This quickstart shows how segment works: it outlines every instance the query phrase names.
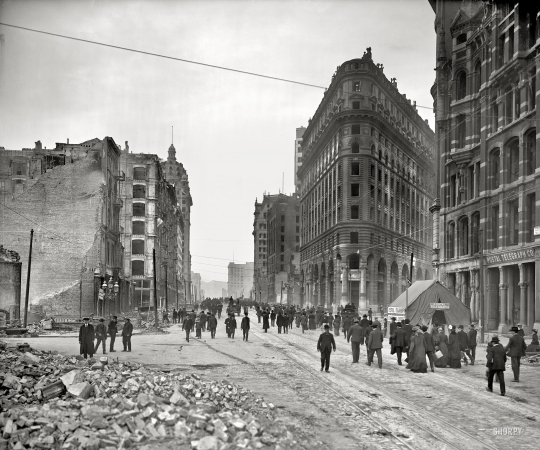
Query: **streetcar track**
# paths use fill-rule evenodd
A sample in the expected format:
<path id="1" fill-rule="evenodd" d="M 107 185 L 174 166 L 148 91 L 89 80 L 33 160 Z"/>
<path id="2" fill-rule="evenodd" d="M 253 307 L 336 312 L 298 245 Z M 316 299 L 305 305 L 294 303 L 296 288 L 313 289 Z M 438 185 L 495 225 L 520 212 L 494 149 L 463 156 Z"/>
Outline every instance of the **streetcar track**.
<path id="1" fill-rule="evenodd" d="M 384 429 L 390 433 L 397 439 L 409 448 L 414 448 L 397 436 L 385 426 L 380 423 L 361 408 L 352 402 L 341 393 L 337 391 L 328 383 L 320 380 L 320 375 L 314 373 L 311 367 L 308 369 L 304 363 L 298 361 L 290 355 L 286 355 L 293 361 L 302 368 L 302 370 L 311 374 L 313 378 L 317 378 L 319 382 L 334 391 L 348 403 L 352 405 L 364 415 L 377 423 Z M 442 428 L 450 426 L 458 432 L 469 439 L 479 443 L 481 448 L 497 449 L 469 433 L 447 422 L 442 422 L 431 416 L 428 418 L 433 422 L 437 422 Z M 453 443 L 422 425 L 417 420 L 414 426 L 417 426 L 435 438 L 436 440 L 444 442 L 452 448 L 461 450 L 463 447 L 458 447 Z M 379 394 L 378 402 L 382 401 L 389 408 L 396 410 L 405 418 L 409 419 L 402 408 L 397 408 L 389 403 Z M 278 335 L 271 334 L 272 337 L 276 338 L 282 342 L 286 342 L 304 353 L 307 353 L 310 357 L 314 357 L 307 350 L 297 344 L 282 340 Z M 418 409 L 416 405 L 400 399 L 400 401 L 408 406 L 413 410 Z M 362 382 L 364 382 L 372 388 L 378 390 L 379 388 L 372 383 L 363 378 Z M 354 377 L 350 372 L 346 371 L 346 375 L 354 379 Z M 335 369 L 344 374 L 344 369 Z M 280 347 L 274 346 L 278 349 Z"/>
<path id="2" fill-rule="evenodd" d="M 484 399 L 494 395 L 483 390 L 470 390 L 471 386 L 457 380 L 446 377 L 443 378 L 446 384 L 454 385 L 455 387 L 466 388 L 483 399 Z M 523 414 L 516 410 L 516 405 L 505 402 L 498 402 L 498 405 L 503 407 L 513 414 L 518 416 L 531 422 L 535 422 L 535 420 L 524 414 Z M 540 416 L 540 408 L 534 405 L 527 403 L 527 408 Z M 295 333 L 294 336 L 299 337 L 304 339 L 312 344 L 308 337 L 309 335 Z M 399 370 L 397 365 L 392 363 L 391 366 L 393 371 L 400 373 L 404 373 L 404 371 Z M 336 351 L 346 356 L 350 356 L 350 354 L 340 348 Z M 437 377 L 441 375 L 444 371 L 438 370 L 432 374 Z M 515 402 L 516 402 L 510 394 L 505 396 Z M 282 341 L 294 346 L 297 345 L 288 341 Z"/>

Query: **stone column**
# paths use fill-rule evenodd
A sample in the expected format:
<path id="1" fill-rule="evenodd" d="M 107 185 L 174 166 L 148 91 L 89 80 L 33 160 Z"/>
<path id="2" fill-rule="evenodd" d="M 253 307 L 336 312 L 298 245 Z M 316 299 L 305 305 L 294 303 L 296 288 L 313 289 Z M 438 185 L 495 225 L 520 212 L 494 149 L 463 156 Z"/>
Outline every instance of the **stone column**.
<path id="1" fill-rule="evenodd" d="M 523 263 L 519 264 L 520 284 L 519 282 L 520 290 L 520 312 L 519 319 L 521 324 L 522 324 L 526 334 L 528 334 L 528 330 L 525 329 L 528 325 L 527 316 L 527 291 L 528 285 L 526 273 L 526 269 Z"/>
<path id="2" fill-rule="evenodd" d="M 499 286 L 500 296 L 500 321 L 498 329 L 498 333 L 500 334 L 508 332 L 509 328 L 507 324 L 507 294 L 508 284 L 506 284 L 506 272 L 504 267 L 499 267 L 500 275 L 500 282 Z"/>
<path id="3" fill-rule="evenodd" d="M 341 306 L 346 306 L 349 302 L 348 286 L 349 272 L 348 266 L 343 266 L 342 279 L 341 301 L 340 302 Z"/>
<path id="4" fill-rule="evenodd" d="M 367 312 L 367 306 L 366 283 L 366 275 L 367 265 L 363 263 L 361 264 L 360 265 L 360 277 L 359 290 L 360 294 L 359 295 L 359 311 L 362 310 L 366 310 Z"/>
<path id="5" fill-rule="evenodd" d="M 324 306 L 325 308 L 329 308 L 330 306 L 330 274 L 328 273 L 326 274 L 325 287 L 325 302 Z"/>
<path id="6" fill-rule="evenodd" d="M 471 320 L 475 322 L 478 318 L 477 309 L 477 293 L 476 288 L 477 290 L 478 274 L 478 270 L 470 270 L 469 280 L 470 278 L 470 298 Z"/>

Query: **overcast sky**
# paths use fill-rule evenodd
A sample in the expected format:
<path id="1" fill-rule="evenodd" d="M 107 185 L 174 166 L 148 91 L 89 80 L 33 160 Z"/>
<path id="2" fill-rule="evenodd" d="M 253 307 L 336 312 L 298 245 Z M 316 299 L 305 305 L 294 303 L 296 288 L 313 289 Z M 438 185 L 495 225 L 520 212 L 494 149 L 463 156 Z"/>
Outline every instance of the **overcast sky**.
<path id="1" fill-rule="evenodd" d="M 5 35 L 4 87 L 0 101 L 0 145 L 8 149 L 32 148 L 38 139 L 48 148 L 69 138 L 71 143 L 110 136 L 123 147 L 128 140 L 132 152 L 155 153 L 166 159 L 173 125 L 178 160 L 187 168 L 193 200 L 191 250 L 194 270 L 205 280 L 227 280 L 227 260 L 253 261 L 253 241 L 252 234 L 254 203 L 264 192 L 279 193 L 284 172 L 286 193 L 293 192 L 293 172 L 295 128 L 306 125 L 322 98 L 323 90 L 224 71 L 0 26 L 0 33 Z M 362 56 L 367 46 L 372 47 L 374 62 L 383 64 L 387 78 L 397 77 L 399 91 L 422 106 L 433 106 L 429 91 L 434 81 L 435 47 L 434 14 L 427 0 L 273 1 L 50 1 L 0 0 L 0 22 L 166 55 L 314 84 L 327 87 L 338 64 Z M 433 125 L 433 110 L 419 108 L 419 113 Z"/>

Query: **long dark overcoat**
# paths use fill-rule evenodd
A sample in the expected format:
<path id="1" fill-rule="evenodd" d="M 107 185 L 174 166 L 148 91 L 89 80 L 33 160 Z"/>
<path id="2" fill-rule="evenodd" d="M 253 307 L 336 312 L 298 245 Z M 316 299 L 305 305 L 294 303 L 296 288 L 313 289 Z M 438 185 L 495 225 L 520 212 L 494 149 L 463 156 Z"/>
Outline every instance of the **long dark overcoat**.
<path id="1" fill-rule="evenodd" d="M 79 335 L 80 349 L 80 354 L 87 354 L 94 355 L 94 336 L 95 338 L 94 328 L 92 324 L 82 325 L 80 329 Z"/>

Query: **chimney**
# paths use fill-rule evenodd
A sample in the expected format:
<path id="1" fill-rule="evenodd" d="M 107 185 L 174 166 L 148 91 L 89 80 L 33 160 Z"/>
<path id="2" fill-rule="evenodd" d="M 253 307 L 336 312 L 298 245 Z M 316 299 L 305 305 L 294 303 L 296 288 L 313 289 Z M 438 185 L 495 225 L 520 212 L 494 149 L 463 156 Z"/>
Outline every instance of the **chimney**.
<path id="1" fill-rule="evenodd" d="M 125 149 L 126 153 L 129 153 L 129 148 L 128 141 L 125 141 Z"/>
<path id="2" fill-rule="evenodd" d="M 69 144 L 69 138 L 67 138 L 67 144 Z"/>

